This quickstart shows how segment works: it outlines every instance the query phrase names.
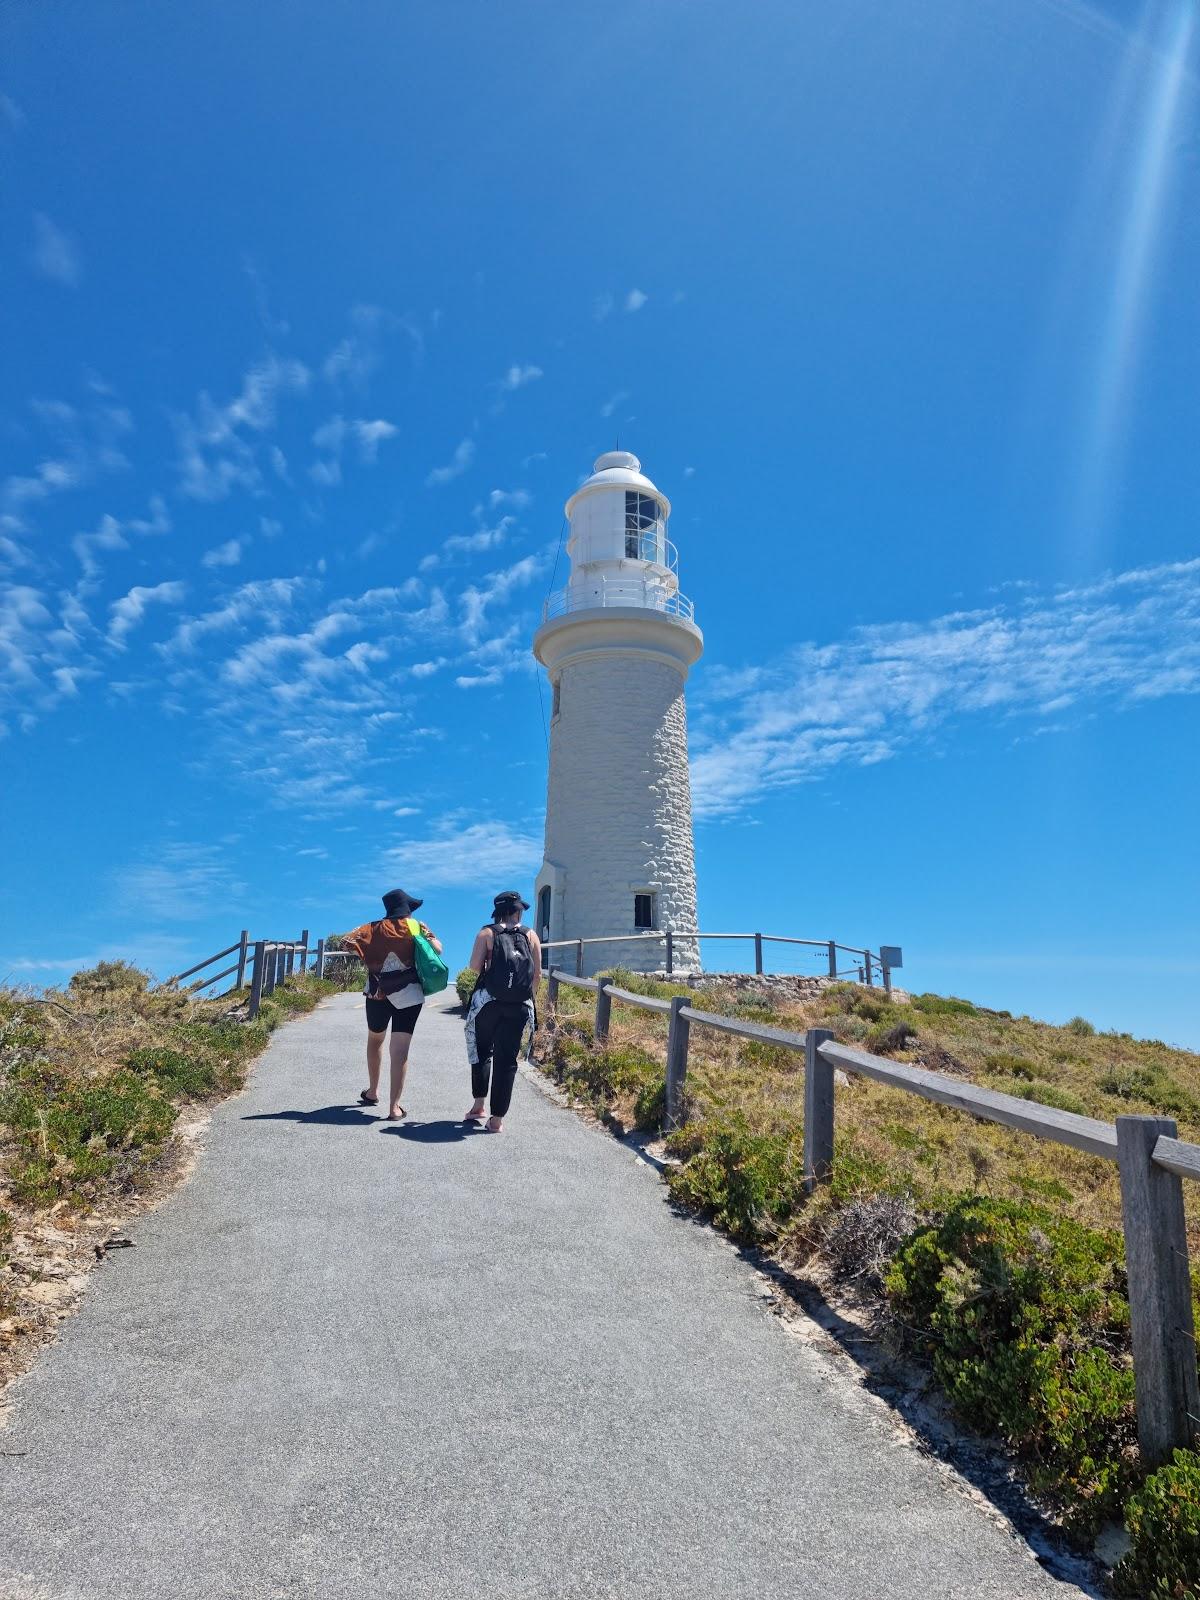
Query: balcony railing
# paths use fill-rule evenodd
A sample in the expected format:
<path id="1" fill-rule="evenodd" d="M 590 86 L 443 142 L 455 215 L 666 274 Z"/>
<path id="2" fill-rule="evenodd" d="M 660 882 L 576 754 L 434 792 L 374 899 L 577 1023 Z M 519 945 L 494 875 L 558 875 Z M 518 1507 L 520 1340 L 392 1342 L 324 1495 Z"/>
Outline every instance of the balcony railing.
<path id="1" fill-rule="evenodd" d="M 694 619 L 694 606 L 691 600 L 677 592 L 669 592 L 657 586 L 636 581 L 606 579 L 575 588 L 569 586 L 550 596 L 544 604 L 542 618 L 544 622 L 571 612 L 612 607 L 630 607 L 652 610 L 679 617 L 691 623 Z"/>
<path id="2" fill-rule="evenodd" d="M 660 531 L 649 530 L 639 533 L 627 529 L 624 536 L 624 559 L 639 560 L 657 565 L 674 573 L 678 571 L 678 548 Z"/>

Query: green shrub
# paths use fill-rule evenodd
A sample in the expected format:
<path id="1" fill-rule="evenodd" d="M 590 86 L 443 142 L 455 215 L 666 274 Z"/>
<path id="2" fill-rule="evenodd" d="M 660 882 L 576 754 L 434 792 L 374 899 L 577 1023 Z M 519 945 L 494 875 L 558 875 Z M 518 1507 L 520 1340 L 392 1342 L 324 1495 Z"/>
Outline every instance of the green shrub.
<path id="1" fill-rule="evenodd" d="M 971 1198 L 955 1202 L 940 1221 L 916 1231 L 897 1254 L 886 1280 L 887 1294 L 900 1319 L 932 1358 L 935 1372 L 962 1416 L 975 1427 L 1001 1434 L 1029 1464 L 1033 1487 L 1057 1499 L 1072 1530 L 1088 1533 L 1114 1512 L 1131 1481 L 1134 1452 L 1133 1379 L 1128 1355 L 1128 1313 L 1121 1240 L 1025 1204 Z"/>
<path id="2" fill-rule="evenodd" d="M 200 1060 L 170 1047 L 146 1047 L 133 1050 L 126 1061 L 131 1070 L 148 1075 L 168 1093 L 179 1096 L 198 1097 L 213 1093 L 220 1083 L 220 1071 L 212 1063 Z"/>
<path id="3" fill-rule="evenodd" d="M 1045 1070 L 1036 1063 L 1032 1061 L 1014 1054 L 1002 1052 L 985 1057 L 985 1066 L 989 1072 L 1007 1075 L 1030 1081 L 1046 1077 Z"/>
<path id="4" fill-rule="evenodd" d="M 1081 1115 L 1087 1115 L 1087 1108 L 1083 1101 L 1073 1094 L 1044 1081 L 1034 1083 L 1020 1082 L 1010 1087 L 1007 1092 L 1016 1097 L 1037 1102 L 1059 1110 Z"/>
<path id="5" fill-rule="evenodd" d="M 671 1138 L 668 1146 L 677 1153 L 690 1155 L 683 1165 L 667 1172 L 671 1196 L 680 1203 L 708 1215 L 740 1241 L 759 1242 L 773 1238 L 804 1201 L 802 1140 L 798 1129 L 775 1132 L 752 1132 L 743 1114 L 737 1113 L 720 1122 L 696 1125 Z"/>
<path id="6" fill-rule="evenodd" d="M 1193 1122 L 1200 1121 L 1200 1101 L 1186 1089 L 1176 1083 L 1160 1066 L 1142 1067 L 1124 1064 L 1102 1075 L 1098 1081 L 1098 1087 L 1105 1093 L 1124 1100 L 1139 1100 L 1147 1102 L 1160 1113 Z"/>
<path id="7" fill-rule="evenodd" d="M 68 992 L 76 998 L 89 998 L 126 996 L 132 993 L 143 993 L 148 989 L 150 974 L 123 960 L 99 962 L 96 966 L 76 972 L 69 981 Z"/>
<path id="8" fill-rule="evenodd" d="M 911 1040 L 917 1038 L 917 1029 L 909 1022 L 904 1020 L 890 1025 L 886 1020 L 882 1020 L 868 1034 L 865 1042 L 867 1050 L 874 1053 L 888 1055 L 896 1051 L 905 1049 Z"/>
<path id="9" fill-rule="evenodd" d="M 1118 1593 L 1137 1597 L 1141 1600 L 1200 1600 L 1200 1452 L 1177 1449 L 1172 1461 L 1151 1474 L 1125 1505 L 1125 1519 L 1133 1547 L 1115 1570 L 1114 1578 Z"/>
<path id="10" fill-rule="evenodd" d="M 911 1004 L 915 1009 L 929 1015 L 958 1015 L 973 1016 L 977 1014 L 975 1006 L 971 1003 L 955 997 L 943 997 L 928 993 L 911 997 Z"/>
<path id="11" fill-rule="evenodd" d="M 469 1002 L 478 981 L 479 975 L 470 967 L 464 967 L 458 973 L 455 979 L 455 986 L 460 1004 L 465 1008 Z"/>
<path id="12" fill-rule="evenodd" d="M 1095 1027 L 1087 1019 L 1077 1015 L 1070 1019 L 1064 1026 L 1064 1030 L 1078 1037 L 1091 1037 L 1095 1035 Z"/>
<path id="13" fill-rule="evenodd" d="M 143 1075 L 124 1069 L 106 1072 L 92 1079 L 74 1080 L 45 1062 L 15 1074 L 0 1097 L 0 1119 L 14 1136 L 17 1151 L 10 1178 L 14 1198 L 37 1207 L 49 1204 L 62 1197 L 91 1196 L 100 1180 L 117 1175 L 133 1153 L 144 1159 L 156 1153 L 166 1141 L 177 1115 L 174 1108 Z"/>

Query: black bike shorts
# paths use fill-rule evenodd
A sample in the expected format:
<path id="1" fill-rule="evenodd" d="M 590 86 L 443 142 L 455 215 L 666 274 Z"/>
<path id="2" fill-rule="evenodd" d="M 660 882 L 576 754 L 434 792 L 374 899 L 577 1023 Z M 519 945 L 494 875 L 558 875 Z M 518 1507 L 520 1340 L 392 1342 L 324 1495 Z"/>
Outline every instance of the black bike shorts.
<path id="1" fill-rule="evenodd" d="M 398 1009 L 385 997 L 376 999 L 366 998 L 365 1003 L 367 1026 L 371 1033 L 385 1033 L 390 1025 L 394 1033 L 412 1035 L 422 1008 L 422 1003 Z"/>

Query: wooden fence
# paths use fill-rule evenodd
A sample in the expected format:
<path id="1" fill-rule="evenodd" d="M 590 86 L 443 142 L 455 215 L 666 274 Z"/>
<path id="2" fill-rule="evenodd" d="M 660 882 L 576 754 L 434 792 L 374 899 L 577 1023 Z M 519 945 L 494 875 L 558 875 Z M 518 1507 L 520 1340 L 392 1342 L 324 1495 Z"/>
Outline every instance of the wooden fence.
<path id="1" fill-rule="evenodd" d="M 835 1071 L 839 1068 L 948 1107 L 1115 1162 L 1119 1170 L 1129 1298 L 1139 1444 L 1144 1461 L 1152 1468 L 1164 1462 L 1176 1446 L 1192 1446 L 1200 1429 L 1200 1398 L 1182 1179 L 1200 1180 L 1200 1146 L 1180 1140 L 1172 1118 L 1122 1115 L 1114 1124 L 1056 1109 L 836 1043 L 827 1029 L 798 1033 L 697 1009 L 682 995 L 667 1001 L 633 993 L 603 978 L 591 979 L 549 968 L 548 1003 L 555 1006 L 560 984 L 595 992 L 594 1030 L 597 1041 L 607 1040 L 613 1001 L 669 1016 L 666 1068 L 666 1125 L 668 1132 L 682 1123 L 691 1026 L 695 1025 L 792 1049 L 805 1057 L 803 1128 L 805 1187 L 810 1193 L 831 1177 L 834 1160 Z"/>
<path id="2" fill-rule="evenodd" d="M 893 967 L 900 965 L 895 947 L 881 946 L 879 952 L 857 947 L 849 947 L 832 940 L 814 940 L 752 932 L 723 933 L 692 930 L 649 930 L 639 933 L 543 942 L 542 949 L 545 954 L 553 950 L 572 950 L 575 954 L 575 975 L 582 976 L 585 946 L 656 941 L 663 945 L 663 969 L 669 976 L 675 972 L 675 941 L 723 940 L 728 941 L 752 941 L 754 946 L 754 971 L 757 976 L 765 973 L 765 945 L 779 945 L 810 948 L 825 953 L 828 978 L 853 977 L 872 986 L 876 970 L 881 977 L 885 991 L 891 993 Z M 850 966 L 839 968 L 839 956 L 853 957 Z"/>
<path id="3" fill-rule="evenodd" d="M 237 960 L 220 972 L 197 979 L 188 985 L 189 990 L 198 993 L 231 976 L 236 975 L 230 988 L 239 990 L 245 985 L 248 966 L 250 973 L 249 1015 L 252 1020 L 258 1015 L 262 999 L 296 972 L 303 973 L 307 968 L 309 948 L 309 930 L 303 930 L 299 940 L 250 940 L 248 930 L 242 929 L 239 941 L 164 981 L 169 985 L 175 985 L 200 973 L 236 952 Z M 323 941 L 318 942 L 317 952 L 319 968 Z"/>

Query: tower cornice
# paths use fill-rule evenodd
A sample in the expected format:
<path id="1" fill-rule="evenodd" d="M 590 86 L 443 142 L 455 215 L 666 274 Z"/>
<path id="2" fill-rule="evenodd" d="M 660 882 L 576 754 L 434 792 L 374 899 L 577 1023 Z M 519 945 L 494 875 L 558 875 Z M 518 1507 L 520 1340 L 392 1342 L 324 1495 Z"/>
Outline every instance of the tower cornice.
<path id="1" fill-rule="evenodd" d="M 551 674 L 569 662 L 597 653 L 632 653 L 653 656 L 677 668 L 684 677 L 703 653 L 703 633 L 692 621 L 668 613 L 633 607 L 602 607 L 578 610 L 545 621 L 533 637 L 533 652 Z"/>

